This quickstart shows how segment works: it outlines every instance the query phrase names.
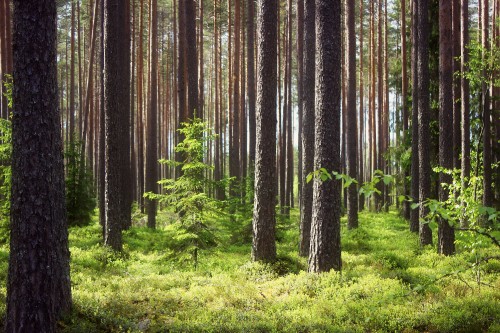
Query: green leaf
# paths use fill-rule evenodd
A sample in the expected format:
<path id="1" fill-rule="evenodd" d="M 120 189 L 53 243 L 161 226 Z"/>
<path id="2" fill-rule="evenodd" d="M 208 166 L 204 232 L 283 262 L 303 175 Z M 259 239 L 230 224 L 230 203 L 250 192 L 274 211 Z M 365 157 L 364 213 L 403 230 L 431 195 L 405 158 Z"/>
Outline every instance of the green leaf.
<path id="1" fill-rule="evenodd" d="M 421 205 L 418 203 L 412 203 L 410 206 L 410 207 L 412 210 L 417 208 Z"/>
<path id="2" fill-rule="evenodd" d="M 385 185 L 388 185 L 392 183 L 393 181 L 393 177 L 390 175 L 384 175 L 383 177 L 383 181 Z"/>
<path id="3" fill-rule="evenodd" d="M 306 183 L 309 183 L 313 178 L 313 173 L 309 173 L 306 178 Z"/>

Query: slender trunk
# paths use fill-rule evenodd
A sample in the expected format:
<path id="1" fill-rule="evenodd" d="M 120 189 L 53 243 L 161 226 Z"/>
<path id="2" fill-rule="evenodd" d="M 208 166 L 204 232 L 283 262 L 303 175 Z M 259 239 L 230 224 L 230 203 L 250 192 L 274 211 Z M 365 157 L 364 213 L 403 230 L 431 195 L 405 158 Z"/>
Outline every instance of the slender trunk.
<path id="1" fill-rule="evenodd" d="M 158 38 L 157 35 L 158 31 L 157 27 L 158 23 L 157 18 L 157 0 L 151 0 L 150 11 L 150 33 L 149 52 L 150 58 L 149 81 L 149 93 L 147 121 L 146 170 L 146 192 L 157 193 L 157 183 L 156 185 L 158 171 L 157 152 L 157 126 L 158 110 L 157 67 Z M 146 199 L 146 212 L 148 217 L 147 224 L 149 228 L 156 228 L 156 201 L 151 199 Z"/>
<path id="2" fill-rule="evenodd" d="M 453 139 L 453 59 L 452 18 L 449 14 L 452 10 L 452 3 L 448 0 L 440 0 L 439 7 L 439 66 L 440 70 L 439 83 L 439 163 L 441 167 L 448 169 L 453 168 L 453 151 L 448 148 Z M 446 255 L 452 255 L 455 251 L 455 241 L 454 230 L 450 225 L 448 221 L 441 218 L 438 222 L 438 253 Z M 449 184 L 452 180 L 451 176 L 444 173 L 439 173 L 439 200 L 444 203 L 448 198 L 448 189 L 440 184 Z"/>
<path id="3" fill-rule="evenodd" d="M 345 110 L 347 119 L 346 135 L 346 141 L 347 173 L 352 179 L 358 179 L 357 168 L 357 125 L 356 102 L 356 47 L 355 24 L 355 1 L 346 1 L 345 6 L 345 30 L 347 34 L 346 57 L 347 62 L 346 67 L 346 108 Z M 358 228 L 358 192 L 355 184 L 351 184 L 347 190 L 347 197 L 348 229 Z"/>
<path id="4" fill-rule="evenodd" d="M 418 146 L 419 168 L 419 202 L 422 203 L 430 197 L 431 193 L 431 172 L 430 157 L 428 151 L 430 144 L 430 131 L 429 127 L 430 123 L 429 86 L 429 30 L 428 7 L 428 0 L 419 0 L 418 13 L 418 40 L 417 38 L 418 50 L 417 72 L 418 80 Z M 419 227 L 420 244 L 424 246 L 432 243 L 432 232 L 428 224 L 423 222 L 428 214 L 428 208 L 422 204 L 419 209 L 420 229 Z"/>
<path id="5" fill-rule="evenodd" d="M 302 137 L 301 143 L 302 147 L 302 195 L 301 202 L 300 241 L 300 255 L 305 256 L 309 255 L 312 212 L 313 191 L 312 182 L 307 183 L 306 179 L 308 174 L 314 171 L 314 134 L 315 101 L 314 86 L 315 64 L 315 20 L 315 0 L 305 0 L 304 13 L 304 58 L 303 81 L 303 96 Z"/>
<path id="6" fill-rule="evenodd" d="M 411 128 L 412 132 L 411 141 L 411 148 L 412 152 L 411 157 L 411 184 L 410 195 L 414 203 L 418 203 L 419 199 L 419 165 L 418 142 L 418 103 L 419 95 L 418 91 L 419 83 L 419 78 L 417 72 L 417 66 L 419 54 L 418 51 L 419 46 L 418 41 L 418 22 L 419 14 L 417 9 L 418 1 L 420 0 L 412 0 L 412 50 L 411 59 L 412 81 L 412 119 Z M 410 213 L 410 231 L 415 232 L 419 232 L 419 213 L 418 209 L 412 209 Z"/>

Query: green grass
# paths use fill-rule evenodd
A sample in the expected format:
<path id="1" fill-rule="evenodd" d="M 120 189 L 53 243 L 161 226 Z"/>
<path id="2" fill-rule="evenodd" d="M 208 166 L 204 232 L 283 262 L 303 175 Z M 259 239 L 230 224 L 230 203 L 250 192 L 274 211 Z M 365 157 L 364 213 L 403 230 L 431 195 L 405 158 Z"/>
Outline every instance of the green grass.
<path id="1" fill-rule="evenodd" d="M 420 249 L 417 235 L 409 233 L 406 223 L 393 212 L 381 214 L 361 213 L 359 229 L 348 231 L 342 221 L 343 271 L 320 274 L 306 273 L 307 260 L 298 256 L 298 213 L 293 209 L 291 222 L 280 223 L 277 264 L 269 265 L 250 262 L 251 244 L 232 243 L 227 221 L 219 224 L 220 246 L 200 251 L 198 267 L 194 270 L 190 254 L 177 254 L 173 231 L 167 226 L 157 230 L 135 227 L 124 233 L 125 252 L 118 255 L 100 245 L 101 231 L 98 224 L 70 230 L 71 265 L 74 313 L 59 324 L 62 332 L 359 332 L 500 332 L 500 262 L 493 260 L 481 266 L 481 285 L 477 283 L 475 271 L 470 268 L 476 256 L 460 244 L 457 256 L 449 257 L 438 256 L 432 247 Z M 1 313 L 5 312 L 5 284 L 8 252 L 5 246 L 0 249 Z M 477 255 L 500 255 L 500 251 L 485 240 Z"/>

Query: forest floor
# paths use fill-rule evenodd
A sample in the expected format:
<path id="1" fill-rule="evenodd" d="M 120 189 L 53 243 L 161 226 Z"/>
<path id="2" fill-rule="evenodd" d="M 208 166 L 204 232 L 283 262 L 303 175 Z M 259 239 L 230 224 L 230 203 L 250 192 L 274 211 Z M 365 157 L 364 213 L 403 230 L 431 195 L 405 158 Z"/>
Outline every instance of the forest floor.
<path id="1" fill-rule="evenodd" d="M 409 232 L 406 223 L 393 212 L 376 214 L 365 212 L 360 215 L 360 229 L 348 231 L 342 219 L 342 273 L 311 274 L 306 272 L 307 260 L 297 256 L 298 230 L 298 213 L 293 209 L 291 221 L 279 223 L 278 263 L 269 265 L 250 262 L 251 243 L 236 240 L 227 221 L 219 224 L 219 246 L 199 251 L 197 270 L 193 265 L 191 254 L 179 255 L 175 249 L 176 234 L 168 226 L 152 230 L 136 226 L 124 233 L 124 254 L 117 255 L 101 246 L 101 229 L 96 221 L 91 226 L 70 229 L 71 270 L 74 310 L 72 315 L 59 323 L 61 332 L 500 332 L 500 260 L 491 260 L 474 267 L 475 257 L 500 256 L 500 250 L 491 245 L 489 240 L 465 234 L 459 235 L 457 246 L 458 254 L 451 257 L 439 256 L 433 247 L 421 249 L 418 244 L 418 236 Z M 4 316 L 8 252 L 8 245 L 0 247 L 0 317 Z M 164 222 L 170 217 L 163 215 Z"/>

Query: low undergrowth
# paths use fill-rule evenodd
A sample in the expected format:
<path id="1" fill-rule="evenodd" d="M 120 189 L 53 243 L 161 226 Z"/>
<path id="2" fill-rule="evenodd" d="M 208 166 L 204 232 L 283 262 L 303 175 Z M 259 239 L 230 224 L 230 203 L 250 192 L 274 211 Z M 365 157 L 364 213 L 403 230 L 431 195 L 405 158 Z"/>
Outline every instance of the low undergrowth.
<path id="1" fill-rule="evenodd" d="M 307 260 L 297 256 L 298 231 L 297 212 L 292 209 L 292 217 L 287 228 L 282 228 L 278 250 L 279 261 L 270 265 L 250 262 L 250 244 L 232 244 L 229 231 L 221 224 L 219 246 L 198 251 L 198 265 L 195 271 L 190 254 L 178 254 L 174 229 L 165 226 L 156 231 L 136 226 L 124 232 L 124 253 L 118 255 L 100 245 L 101 230 L 97 222 L 89 226 L 70 229 L 70 241 L 74 310 L 71 316 L 61 321 L 59 327 L 62 332 L 487 332 L 500 332 L 500 260 L 491 260 L 474 267 L 477 256 L 499 256 L 500 251 L 486 241 L 474 254 L 458 245 L 458 254 L 452 257 L 439 256 L 432 247 L 420 249 L 417 235 L 410 233 L 405 222 L 392 213 L 380 214 L 364 213 L 360 214 L 360 228 L 352 231 L 342 228 L 343 273 L 331 272 L 317 275 L 306 273 Z M 7 246 L 0 250 L 0 312 L 5 313 L 5 286 L 7 267 Z"/>

